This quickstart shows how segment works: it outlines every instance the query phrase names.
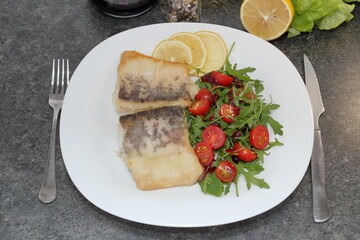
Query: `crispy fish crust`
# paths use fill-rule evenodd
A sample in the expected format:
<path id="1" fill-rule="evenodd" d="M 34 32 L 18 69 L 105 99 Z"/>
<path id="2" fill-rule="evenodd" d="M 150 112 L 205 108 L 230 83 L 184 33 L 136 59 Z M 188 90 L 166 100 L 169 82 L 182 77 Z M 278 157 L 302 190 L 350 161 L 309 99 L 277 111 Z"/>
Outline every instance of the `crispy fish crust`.
<path id="1" fill-rule="evenodd" d="M 178 107 L 165 107 L 120 117 L 119 132 L 121 154 L 134 178 L 138 189 L 145 190 L 152 190 L 177 186 L 187 186 L 195 184 L 204 170 L 190 145 L 188 138 L 188 131 L 185 125 L 185 114 L 182 108 Z"/>
<path id="2" fill-rule="evenodd" d="M 166 106 L 175 106 L 186 107 L 190 105 L 192 99 L 199 89 L 191 80 L 188 75 L 188 65 L 181 63 L 175 63 L 162 61 L 142 54 L 135 51 L 126 51 L 121 54 L 120 63 L 118 66 L 118 78 L 115 91 L 113 97 L 114 104 L 117 111 L 123 115 L 134 113 L 141 111 L 149 110 Z"/>

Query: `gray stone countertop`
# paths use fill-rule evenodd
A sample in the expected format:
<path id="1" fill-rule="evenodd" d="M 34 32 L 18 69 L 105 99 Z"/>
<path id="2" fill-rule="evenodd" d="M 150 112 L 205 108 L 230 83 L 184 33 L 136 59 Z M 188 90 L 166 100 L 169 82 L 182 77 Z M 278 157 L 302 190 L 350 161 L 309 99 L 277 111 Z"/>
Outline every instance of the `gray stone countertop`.
<path id="1" fill-rule="evenodd" d="M 312 211 L 311 179 L 309 168 L 296 190 L 287 199 L 271 210 L 247 220 L 219 226 L 195 228 L 171 228 L 141 224 L 113 216 L 99 209 L 82 196 L 70 179 L 60 155 L 59 141 L 56 150 L 56 163 L 58 190 L 58 197 L 55 202 L 45 205 L 39 202 L 38 193 L 47 160 L 51 127 L 52 111 L 47 103 L 48 83 L 51 71 L 51 58 L 70 58 L 72 71 L 89 51 L 102 41 L 115 34 L 139 26 L 165 22 L 158 5 L 140 17 L 128 19 L 116 19 L 102 14 L 88 1 L 49 1 L 3 0 L 0 4 L 0 170 L 0 239 L 158 239 L 342 239 L 360 239 L 360 137 L 360 97 L 360 5 L 356 3 L 353 20 L 331 31 L 316 30 L 290 39 L 284 36 L 271 43 L 282 51 L 292 62 L 303 78 L 303 53 L 307 54 L 315 66 L 318 77 L 326 111 L 320 121 L 326 158 L 326 181 L 327 193 L 333 213 L 332 219 L 322 224 L 313 222 Z M 239 17 L 240 1 L 232 0 L 216 1 L 204 1 L 201 22 L 223 25 L 243 30 Z"/>

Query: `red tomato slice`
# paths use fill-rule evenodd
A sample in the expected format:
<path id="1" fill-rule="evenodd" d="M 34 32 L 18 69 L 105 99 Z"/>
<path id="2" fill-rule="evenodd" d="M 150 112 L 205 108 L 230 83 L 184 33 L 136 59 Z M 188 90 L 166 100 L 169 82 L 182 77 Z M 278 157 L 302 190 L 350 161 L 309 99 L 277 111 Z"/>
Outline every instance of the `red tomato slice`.
<path id="1" fill-rule="evenodd" d="M 207 99 L 211 102 L 213 102 L 212 95 L 208 89 L 200 89 L 196 96 L 195 97 L 196 100 Z"/>
<path id="2" fill-rule="evenodd" d="M 233 117 L 233 118 L 239 115 L 240 109 L 238 107 L 231 105 L 227 104 L 223 104 L 220 108 L 220 116 L 224 116 L 221 119 L 226 122 L 228 123 L 232 123 L 234 121 L 231 117 Z M 226 117 L 229 116 L 231 116 L 230 117 Z"/>
<path id="3" fill-rule="evenodd" d="M 231 153 L 229 154 L 233 155 L 237 157 L 243 161 L 248 162 L 250 162 L 256 159 L 257 158 L 257 154 L 253 151 L 243 146 L 242 146 L 237 142 L 235 144 L 233 149 L 227 149 L 226 152 Z"/>
<path id="4" fill-rule="evenodd" d="M 237 149 L 237 153 L 238 153 L 237 157 L 246 162 L 250 162 L 256 159 L 257 158 L 257 154 L 253 151 L 240 145 L 241 144 L 237 143 L 235 145 L 235 149 Z"/>
<path id="5" fill-rule="evenodd" d="M 215 72 L 210 72 L 204 75 L 200 78 L 202 82 L 207 82 L 211 84 L 213 86 L 219 85 L 218 84 L 213 77 L 213 73 Z"/>
<path id="6" fill-rule="evenodd" d="M 197 100 L 192 103 L 188 108 L 190 112 L 194 115 L 202 115 L 206 114 L 209 110 L 211 105 L 209 100 L 207 99 L 200 99 L 202 100 Z"/>
<path id="7" fill-rule="evenodd" d="M 201 165 L 205 167 L 210 165 L 213 162 L 214 158 L 214 153 L 211 147 L 208 143 L 204 142 L 200 142 L 195 145 L 194 150 L 198 158 Z"/>
<path id="8" fill-rule="evenodd" d="M 245 88 L 241 87 L 239 88 L 231 88 L 229 92 L 228 93 L 229 102 L 232 102 L 234 100 L 234 96 L 239 96 Z M 248 92 L 244 93 L 242 96 L 250 100 L 254 100 L 256 98 L 256 94 L 251 90 L 248 90 Z M 241 99 L 240 102 L 243 102 Z"/>
<path id="9" fill-rule="evenodd" d="M 252 146 L 258 149 L 263 149 L 267 147 L 269 143 L 269 132 L 267 128 L 266 127 L 262 125 L 259 125 L 255 127 L 250 131 L 250 142 Z"/>
<path id="10" fill-rule="evenodd" d="M 246 99 L 252 100 L 256 98 L 256 96 L 254 92 L 248 92 L 246 93 L 242 96 L 248 98 Z"/>
<path id="11" fill-rule="evenodd" d="M 231 85 L 232 81 L 233 83 L 234 78 L 220 72 L 213 72 L 213 75 L 212 76 L 217 83 L 223 86 L 227 86 Z"/>
<path id="12" fill-rule="evenodd" d="M 204 130 L 202 134 L 202 140 L 210 145 L 212 149 L 217 149 L 221 147 L 225 144 L 226 138 L 226 136 L 223 130 L 217 126 L 211 125 L 204 129 Z"/>
<path id="13" fill-rule="evenodd" d="M 228 161 L 221 161 L 219 165 L 216 170 L 216 176 L 223 182 L 231 182 L 236 176 L 237 172 L 236 168 L 233 163 L 232 163 Z"/>

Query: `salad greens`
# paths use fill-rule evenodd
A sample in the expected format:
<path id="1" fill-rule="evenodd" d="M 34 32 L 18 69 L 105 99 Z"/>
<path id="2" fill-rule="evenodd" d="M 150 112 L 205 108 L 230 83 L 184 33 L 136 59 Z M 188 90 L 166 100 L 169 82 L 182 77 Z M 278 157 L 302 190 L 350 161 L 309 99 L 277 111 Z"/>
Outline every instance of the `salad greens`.
<path id="1" fill-rule="evenodd" d="M 354 16 L 350 13 L 354 10 L 355 6 L 354 4 L 347 4 L 353 2 L 360 2 L 360 0 L 292 0 L 294 7 L 295 15 L 292 23 L 288 31 L 288 37 L 293 37 L 298 35 L 302 32 L 312 32 L 315 25 L 322 30 L 329 30 L 335 28 L 341 24 L 341 23 L 350 21 Z"/>
<path id="2" fill-rule="evenodd" d="M 269 151 L 272 147 L 284 145 L 275 138 L 275 142 L 270 142 L 268 146 L 264 149 L 253 149 L 257 155 L 257 158 L 251 162 L 234 161 L 231 155 L 226 150 L 234 147 L 236 141 L 247 148 L 252 149 L 251 145 L 249 141 L 250 130 L 257 125 L 271 126 L 270 127 L 275 135 L 283 135 L 282 125 L 271 117 L 270 113 L 280 107 L 279 105 L 271 102 L 267 103 L 262 97 L 261 93 L 264 89 L 262 81 L 251 78 L 248 73 L 255 71 L 255 68 L 249 68 L 237 69 L 237 64 L 232 65 L 227 58 L 224 68 L 220 71 L 237 79 L 237 83 L 232 83 L 230 86 L 226 87 L 220 85 L 214 86 L 207 82 L 203 82 L 200 78 L 196 82 L 200 89 L 207 88 L 213 96 L 216 95 L 217 99 L 215 103 L 208 113 L 203 116 L 195 116 L 186 110 L 187 123 L 189 124 L 189 139 L 192 146 L 202 141 L 202 133 L 205 128 L 215 123 L 219 125 L 226 135 L 226 143 L 220 148 L 215 150 L 215 160 L 205 171 L 202 179 L 199 183 L 203 192 L 211 195 L 220 196 L 229 192 L 231 184 L 234 183 L 236 188 L 236 194 L 238 197 L 238 184 L 239 176 L 243 175 L 245 179 L 247 188 L 250 189 L 252 184 L 262 188 L 270 189 L 270 186 L 264 180 L 255 177 L 264 170 L 262 165 L 264 161 L 264 156 L 269 155 Z M 235 164 L 237 172 L 235 179 L 229 183 L 223 183 L 215 174 L 214 169 L 219 165 L 221 161 L 229 161 Z M 222 104 L 229 104 L 233 104 L 240 108 L 240 114 L 234 118 L 232 123 L 228 123 L 222 120 L 219 111 Z M 249 92 L 255 93 L 255 97 L 252 100 L 245 96 Z M 241 136 L 233 138 L 234 132 L 241 130 Z M 241 90 L 240 94 L 236 94 L 236 90 L 240 87 L 235 84 L 241 84 Z"/>

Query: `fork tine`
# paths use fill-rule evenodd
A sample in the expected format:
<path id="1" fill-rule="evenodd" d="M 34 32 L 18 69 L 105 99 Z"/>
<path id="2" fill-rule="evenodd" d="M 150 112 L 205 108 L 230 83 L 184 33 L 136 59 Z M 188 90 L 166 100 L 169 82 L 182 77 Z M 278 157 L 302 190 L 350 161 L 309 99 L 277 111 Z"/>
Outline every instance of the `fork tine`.
<path id="1" fill-rule="evenodd" d="M 53 63 L 52 74 L 51 85 L 50 89 L 49 94 L 53 94 L 54 93 L 54 89 L 55 75 L 56 68 L 55 67 L 55 59 L 53 59 Z"/>
<path id="2" fill-rule="evenodd" d="M 53 66 L 52 73 L 51 86 L 49 91 L 49 95 L 64 95 L 65 93 L 70 80 L 69 59 L 53 59 Z M 66 64 L 65 66 L 65 62 L 66 60 Z"/>
<path id="3" fill-rule="evenodd" d="M 69 59 L 67 59 L 67 85 L 68 85 L 70 80 L 69 77 Z"/>
<path id="4" fill-rule="evenodd" d="M 57 59 L 57 75 L 56 84 L 56 88 L 55 93 L 58 94 L 59 92 L 60 86 L 59 88 L 60 82 L 60 59 Z"/>
<path id="5" fill-rule="evenodd" d="M 65 66 L 64 59 L 62 59 L 62 72 L 61 76 L 62 74 L 60 89 L 61 87 L 60 91 L 60 95 L 61 93 L 63 96 L 65 89 L 65 82 L 64 84 L 65 76 Z"/>

